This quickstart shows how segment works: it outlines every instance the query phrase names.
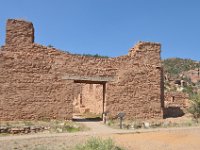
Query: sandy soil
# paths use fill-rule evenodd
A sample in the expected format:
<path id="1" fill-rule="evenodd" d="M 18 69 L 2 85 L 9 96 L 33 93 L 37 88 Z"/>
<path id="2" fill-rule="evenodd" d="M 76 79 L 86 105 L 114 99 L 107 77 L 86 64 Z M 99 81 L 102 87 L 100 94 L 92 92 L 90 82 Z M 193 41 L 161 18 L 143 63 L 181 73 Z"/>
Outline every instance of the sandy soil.
<path id="1" fill-rule="evenodd" d="M 177 128 L 153 129 L 129 130 L 120 130 L 112 129 L 106 126 L 102 125 L 102 123 L 96 122 L 86 122 L 85 124 L 92 129 L 89 131 L 73 133 L 44 134 L 25 135 L 17 136 L 12 136 L 0 137 L 0 150 L 71 150 L 75 145 L 83 142 L 87 140 L 88 138 L 96 136 L 104 138 L 112 138 L 118 145 L 122 146 L 128 150 L 200 150 L 200 127 Z"/>
<path id="2" fill-rule="evenodd" d="M 189 129 L 179 129 L 171 130 L 167 131 L 163 130 L 152 132 L 143 133 L 127 134 L 116 134 L 112 136 L 113 140 L 114 138 L 116 142 L 117 143 L 125 147 L 129 150 L 199 150 L 200 148 L 200 128 L 191 128 Z"/>

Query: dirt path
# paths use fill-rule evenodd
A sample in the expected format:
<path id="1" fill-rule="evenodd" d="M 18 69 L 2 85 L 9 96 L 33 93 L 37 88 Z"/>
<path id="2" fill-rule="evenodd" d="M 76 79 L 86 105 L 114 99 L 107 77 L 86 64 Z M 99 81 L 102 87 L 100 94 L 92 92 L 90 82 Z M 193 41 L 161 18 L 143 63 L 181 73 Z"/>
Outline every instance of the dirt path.
<path id="1" fill-rule="evenodd" d="M 91 129 L 87 132 L 90 134 L 96 134 L 100 133 L 102 134 L 113 133 L 117 133 L 128 132 L 125 130 L 121 130 L 112 128 L 102 123 L 104 122 L 101 121 L 82 121 L 84 122 L 80 122 L 82 123 L 86 126 L 90 128 Z"/>
<path id="2" fill-rule="evenodd" d="M 199 150 L 200 144 L 200 127 L 178 128 L 152 129 L 130 130 L 125 130 L 113 129 L 106 126 L 101 122 L 81 122 L 92 129 L 89 131 L 73 133 L 41 134 L 24 135 L 10 136 L 0 137 L 0 150 L 11 150 L 15 149 L 20 150 L 69 150 L 77 144 L 81 143 L 87 140 L 88 138 L 96 136 L 104 138 L 110 137 L 115 140 L 118 145 L 121 145 L 129 150 L 161 150 L 159 149 L 166 150 Z"/>
<path id="3" fill-rule="evenodd" d="M 112 137 L 116 142 L 125 147 L 129 150 L 199 150 L 200 148 L 200 128 L 192 128 L 190 129 L 184 129 L 172 130 L 164 131 L 162 130 L 154 132 L 139 133 L 133 134 L 118 134 L 112 135 Z"/>
<path id="4" fill-rule="evenodd" d="M 79 121 L 77 122 L 81 123 L 90 128 L 90 130 L 86 131 L 71 133 L 41 133 L 25 135 L 20 135 L 8 136 L 0 137 L 0 141 L 20 139 L 26 139 L 37 138 L 54 137 L 61 137 L 78 136 L 88 136 L 101 134 L 102 135 L 108 134 L 121 133 L 126 133 L 130 132 L 130 130 L 126 130 L 114 129 L 105 125 L 104 125 L 102 121 L 88 121 L 82 120 L 84 121 Z"/>

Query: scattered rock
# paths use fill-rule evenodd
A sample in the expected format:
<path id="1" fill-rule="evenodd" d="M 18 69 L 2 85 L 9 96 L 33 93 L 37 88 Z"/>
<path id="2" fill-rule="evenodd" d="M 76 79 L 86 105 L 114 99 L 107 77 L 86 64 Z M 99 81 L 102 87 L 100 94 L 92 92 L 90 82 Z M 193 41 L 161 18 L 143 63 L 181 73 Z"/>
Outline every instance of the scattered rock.
<path id="1" fill-rule="evenodd" d="M 9 128 L 7 127 L 0 127 L 0 133 L 7 133 Z"/>
<path id="2" fill-rule="evenodd" d="M 150 128 L 150 123 L 148 122 L 143 122 L 144 129 L 145 128 Z"/>
<path id="3" fill-rule="evenodd" d="M 57 130 L 59 133 L 63 132 L 63 129 L 61 128 L 57 128 Z"/>

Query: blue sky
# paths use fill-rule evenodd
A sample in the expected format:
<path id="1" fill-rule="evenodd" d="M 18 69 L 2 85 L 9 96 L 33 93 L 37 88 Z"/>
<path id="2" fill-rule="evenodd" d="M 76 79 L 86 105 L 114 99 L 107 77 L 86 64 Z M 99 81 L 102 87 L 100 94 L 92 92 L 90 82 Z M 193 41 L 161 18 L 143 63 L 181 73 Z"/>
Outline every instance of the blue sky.
<path id="1" fill-rule="evenodd" d="M 145 41 L 160 42 L 162 45 L 162 58 L 177 57 L 200 60 L 200 0 L 0 0 L 0 45 L 3 45 L 5 40 L 5 23 L 8 18 L 18 18 L 27 20 L 33 22 L 35 29 L 35 42 L 44 45 L 48 45 L 50 44 L 59 49 L 66 50 L 75 53 L 85 53 L 105 55 L 113 57 L 127 54 L 129 49 L 135 45 L 138 41 Z"/>

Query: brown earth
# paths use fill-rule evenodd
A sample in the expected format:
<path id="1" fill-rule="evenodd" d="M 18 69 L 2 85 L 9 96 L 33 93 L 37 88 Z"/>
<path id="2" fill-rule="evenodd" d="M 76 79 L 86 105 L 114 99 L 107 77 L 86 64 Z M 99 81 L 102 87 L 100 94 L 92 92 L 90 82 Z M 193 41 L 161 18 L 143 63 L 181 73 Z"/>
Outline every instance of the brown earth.
<path id="1" fill-rule="evenodd" d="M 149 132 L 145 133 L 127 134 L 119 134 L 113 135 L 113 137 L 116 141 L 116 142 L 125 147 L 129 150 L 199 150 L 200 148 L 200 140 L 199 142 L 200 136 L 200 129 L 194 129 L 190 128 L 192 129 L 181 129 L 165 131 Z"/>
<path id="2" fill-rule="evenodd" d="M 82 143 L 88 139 L 92 137 L 111 138 L 116 142 L 116 144 L 125 148 L 128 150 L 188 150 L 199 150 L 200 144 L 199 140 L 200 138 L 200 127 L 174 128 L 145 129 L 135 130 L 125 130 L 113 129 L 103 125 L 99 122 L 82 122 L 86 125 L 92 129 L 89 131 L 74 133 L 43 134 L 22 135 L 18 136 L 8 136 L 0 137 L 0 150 L 14 150 L 12 149 L 22 150 L 70 150 L 76 145 Z"/>

